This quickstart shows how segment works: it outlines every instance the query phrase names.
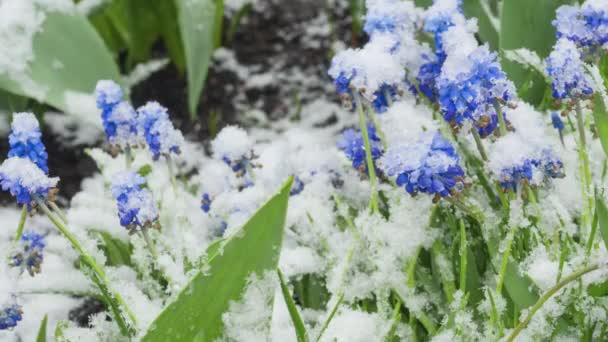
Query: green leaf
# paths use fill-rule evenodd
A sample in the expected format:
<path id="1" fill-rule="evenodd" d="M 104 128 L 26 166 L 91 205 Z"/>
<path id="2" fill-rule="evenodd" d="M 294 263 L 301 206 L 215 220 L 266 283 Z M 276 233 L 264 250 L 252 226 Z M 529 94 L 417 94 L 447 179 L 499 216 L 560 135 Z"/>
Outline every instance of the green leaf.
<path id="1" fill-rule="evenodd" d="M 176 0 L 176 6 L 178 10 L 178 19 L 182 42 L 184 47 L 187 70 L 188 88 L 188 101 L 191 118 L 195 118 L 198 104 L 201 92 L 204 86 L 214 47 L 216 21 L 217 13 L 216 4 L 214 0 Z"/>
<path id="2" fill-rule="evenodd" d="M 132 265 L 131 260 L 132 249 L 129 243 L 124 242 L 118 239 L 113 238 L 111 235 L 106 232 L 99 232 L 103 242 L 103 246 L 100 247 L 105 253 L 107 261 L 106 262 L 108 266 Z"/>
<path id="3" fill-rule="evenodd" d="M 282 242 L 287 207 L 292 179 L 288 179 L 279 192 L 255 213 L 243 227 L 241 231 L 228 238 L 219 249 L 215 249 L 215 253 L 210 253 L 206 266 L 194 277 L 173 303 L 169 304 L 151 325 L 142 340 L 146 342 L 157 341 L 213 341 L 221 337 L 223 329 L 222 314 L 228 309 L 230 302 L 239 299 L 246 286 L 248 277 L 254 272 L 260 275 L 265 271 L 276 269 Z"/>
<path id="4" fill-rule="evenodd" d="M 176 67 L 180 74 L 184 73 L 186 68 L 185 63 L 184 49 L 182 43 L 177 19 L 177 10 L 174 0 L 158 0 L 155 8 L 157 11 L 159 29 L 171 60 Z"/>
<path id="5" fill-rule="evenodd" d="M 144 177 L 144 178 L 152 172 L 152 167 L 150 164 L 146 164 L 144 165 L 138 169 L 137 173 L 142 177 Z"/>
<path id="6" fill-rule="evenodd" d="M 603 97 L 599 94 L 594 97 L 594 106 L 593 115 L 596 129 L 603 149 L 606 155 L 608 156 L 608 111 Z"/>
<path id="7" fill-rule="evenodd" d="M 504 288 L 514 303 L 517 309 L 520 310 L 527 308 L 535 304 L 540 297 L 536 286 L 528 276 L 520 274 L 518 264 L 513 261 L 509 261 L 506 269 L 504 281 Z M 495 255 L 499 253 L 498 248 L 498 240 L 495 238 L 487 242 L 488 251 L 490 255 Z"/>
<path id="8" fill-rule="evenodd" d="M 40 325 L 37 337 L 36 342 L 46 342 L 46 335 L 47 327 L 48 315 L 45 315 L 42 321 L 41 320 L 41 325 Z"/>
<path id="9" fill-rule="evenodd" d="M 64 330 L 68 328 L 69 326 L 69 322 L 64 320 L 60 320 L 62 321 L 58 321 L 54 333 L 55 341 L 61 342 L 66 341 L 65 335 L 64 334 Z"/>
<path id="10" fill-rule="evenodd" d="M 34 58 L 24 76 L 32 80 L 36 86 L 32 86 L 29 82 L 17 82 L 13 80 L 6 74 L 0 75 L 0 88 L 15 94 L 34 98 L 69 113 L 83 115 L 82 111 L 94 106 L 94 102 L 87 103 L 86 108 L 75 108 L 73 104 L 81 102 L 79 96 L 75 101 L 69 98 L 68 92 L 74 92 L 73 95 L 90 95 L 99 79 L 112 79 L 120 82 L 120 75 L 110 53 L 93 27 L 84 16 L 77 14 L 69 14 L 56 12 L 46 13 L 46 17 L 41 29 L 33 38 L 33 46 Z M 58 65 L 61 69 L 57 70 Z"/>
<path id="11" fill-rule="evenodd" d="M 305 326 L 294 301 L 291 295 L 289 288 L 285 282 L 284 277 L 280 269 L 277 269 L 277 272 L 283 296 L 289 312 L 291 318 L 294 325 L 295 330 L 298 342 L 304 342 L 308 341 L 308 337 Z"/>
<path id="12" fill-rule="evenodd" d="M 598 218 L 600 231 L 605 244 L 608 249 L 608 209 L 603 199 L 598 195 L 596 195 L 596 211 Z"/>
<path id="13" fill-rule="evenodd" d="M 571 1 L 565 0 L 504 0 L 501 13 L 500 46 L 501 51 L 527 48 L 535 52 L 542 58 L 547 58 L 556 40 L 555 29 L 551 23 L 555 16 L 556 8 Z M 519 89 L 527 80 L 532 82 L 531 88 L 524 94 L 520 94 L 529 102 L 537 105 L 542 101 L 547 84 L 541 75 L 532 74 L 519 64 L 503 58 L 502 62 L 504 70 Z"/>
<path id="14" fill-rule="evenodd" d="M 350 12 L 352 19 L 352 31 L 353 35 L 358 36 L 362 34 L 364 23 L 365 9 L 366 11 L 365 0 L 350 0 Z"/>

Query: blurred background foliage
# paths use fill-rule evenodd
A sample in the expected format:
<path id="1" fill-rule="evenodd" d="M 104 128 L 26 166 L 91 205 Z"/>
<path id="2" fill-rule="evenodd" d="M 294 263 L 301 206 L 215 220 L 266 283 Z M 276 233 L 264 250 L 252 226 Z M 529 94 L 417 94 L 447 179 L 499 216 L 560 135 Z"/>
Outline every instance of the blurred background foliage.
<path id="1" fill-rule="evenodd" d="M 231 40 L 241 21 L 252 9 L 251 3 L 244 1 L 241 9 L 227 21 L 224 16 L 224 0 L 101 0 L 94 7 L 72 13 L 48 13 L 42 29 L 33 39 L 35 59 L 30 63 L 27 77 L 33 82 L 17 82 L 7 74 L 0 75 L 0 107 L 10 112 L 24 110 L 44 110 L 46 104 L 73 115 L 83 111 L 69 94 L 91 94 L 98 79 L 113 79 L 129 89 L 129 76 L 141 65 L 150 65 L 155 61 L 172 63 L 177 71 L 187 82 L 188 111 L 194 120 L 214 49 Z M 463 0 L 465 16 L 478 18 L 480 41 L 489 43 L 491 49 L 502 54 L 508 50 L 527 48 L 545 59 L 555 41 L 555 32 L 551 22 L 557 7 L 576 0 Z M 549 101 L 546 81 L 539 72 L 503 58 L 503 66 L 520 91 L 520 96 L 537 106 Z M 362 32 L 363 17 L 365 12 L 365 0 L 350 0 L 353 44 L 359 44 L 366 39 Z M 418 6 L 427 7 L 433 0 L 414 0 Z M 83 8 L 89 0 L 74 0 L 78 9 Z M 40 88 L 47 90 L 41 97 Z M 55 69 L 57 65 L 61 65 L 61 72 Z"/>

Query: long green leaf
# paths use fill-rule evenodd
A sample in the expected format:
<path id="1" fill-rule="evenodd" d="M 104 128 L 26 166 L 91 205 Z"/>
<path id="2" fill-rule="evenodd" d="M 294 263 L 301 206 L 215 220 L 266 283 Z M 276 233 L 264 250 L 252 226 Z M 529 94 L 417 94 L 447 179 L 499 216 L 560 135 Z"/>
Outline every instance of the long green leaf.
<path id="1" fill-rule="evenodd" d="M 34 58 L 24 76 L 33 82 L 35 86 L 24 82 L 18 82 L 10 78 L 6 73 L 0 75 L 0 88 L 15 94 L 30 97 L 51 105 L 69 113 L 83 115 L 90 108 L 94 109 L 94 101 L 79 106 L 83 99 L 76 94 L 87 95 L 92 93 L 98 79 L 107 79 L 120 80 L 120 75 L 117 67 L 104 43 L 95 30 L 85 17 L 76 13 L 72 14 L 55 12 L 46 13 L 46 18 L 41 29 L 33 38 L 33 46 Z M 70 93 L 77 98 L 70 98 Z"/>
<path id="2" fill-rule="evenodd" d="M 521 310 L 529 307 L 535 304 L 540 297 L 536 286 L 528 276 L 519 274 L 518 264 L 513 261 L 508 262 L 504 280 L 504 287 L 516 306 L 518 310 Z M 495 255 L 499 253 L 498 246 L 498 239 L 493 239 L 487 242 L 487 245 L 490 255 Z"/>
<path id="3" fill-rule="evenodd" d="M 46 338 L 47 327 L 48 315 L 45 315 L 42 321 L 41 322 L 37 336 L 36 342 L 46 342 L 47 339 Z"/>
<path id="4" fill-rule="evenodd" d="M 604 242 L 608 249 L 608 209 L 603 199 L 598 195 L 596 198 L 596 210 L 598 218 L 599 224 L 599 228 Z"/>
<path id="5" fill-rule="evenodd" d="M 195 276 L 173 303 L 169 304 L 151 325 L 142 340 L 146 342 L 157 341 L 213 341 L 221 337 L 223 329 L 222 314 L 228 309 L 230 302 L 239 299 L 246 286 L 248 278 L 253 271 L 261 276 L 263 271 L 276 269 L 282 242 L 287 206 L 292 178 L 283 185 L 281 191 L 255 213 L 239 232 L 232 236 L 218 249 L 208 257 L 207 265 Z"/>
<path id="6" fill-rule="evenodd" d="M 196 115 L 196 111 L 202 89 L 203 89 L 211 59 L 215 41 L 215 33 L 217 13 L 216 2 L 213 0 L 176 0 L 176 6 L 178 10 L 178 19 L 182 42 L 184 47 L 187 70 L 188 86 L 188 99 L 190 114 L 193 119 Z"/>
<path id="7" fill-rule="evenodd" d="M 501 13 L 500 48 L 503 51 L 521 48 L 527 48 L 535 52 L 542 58 L 546 58 L 556 40 L 555 29 L 551 23 L 555 16 L 556 8 L 571 1 L 567 0 L 504 0 Z M 539 104 L 544 96 L 546 85 L 544 79 L 540 75 L 532 74 L 519 64 L 503 58 L 502 63 L 504 68 L 511 80 L 513 80 L 519 89 L 528 81 L 533 81 L 532 87 L 524 94 L 520 94 L 530 103 Z"/>
<path id="8" fill-rule="evenodd" d="M 294 325 L 295 330 L 298 342 L 308 342 L 308 337 L 305 326 L 294 301 L 292 297 L 289 289 L 284 279 L 284 277 L 280 269 L 277 269 L 277 272 L 283 296 L 291 318 Z"/>

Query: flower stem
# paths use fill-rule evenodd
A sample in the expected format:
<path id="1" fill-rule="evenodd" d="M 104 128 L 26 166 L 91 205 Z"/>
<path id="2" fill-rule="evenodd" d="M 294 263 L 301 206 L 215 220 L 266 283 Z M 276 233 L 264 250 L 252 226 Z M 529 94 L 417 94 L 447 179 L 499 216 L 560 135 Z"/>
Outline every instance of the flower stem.
<path id="1" fill-rule="evenodd" d="M 360 128 L 362 133 L 366 155 L 367 170 L 369 175 L 371 188 L 370 205 L 372 212 L 378 212 L 379 208 L 378 203 L 376 184 L 376 176 L 375 167 L 372 156 L 371 147 L 369 136 L 367 128 L 365 115 L 363 109 L 362 102 L 359 95 L 355 91 L 354 95 L 356 103 L 359 119 Z"/>
<path id="2" fill-rule="evenodd" d="M 525 329 L 531 320 L 534 314 L 556 293 L 569 283 L 578 279 L 584 275 L 600 268 L 600 265 L 596 264 L 593 264 L 575 272 L 564 278 L 550 289 L 542 296 L 539 299 L 535 304 L 529 311 L 525 319 L 519 323 L 507 338 L 506 341 L 509 342 L 514 341 L 518 334 Z"/>
<path id="3" fill-rule="evenodd" d="M 483 161 L 488 161 L 487 153 L 486 152 L 482 141 L 478 131 L 474 126 L 471 131 L 473 135 L 475 142 L 477 148 Z"/>
<path id="4" fill-rule="evenodd" d="M 174 192 L 177 192 L 177 183 L 175 174 L 173 166 L 173 161 L 170 155 L 166 154 L 166 159 L 168 167 L 168 171 L 170 176 L 171 182 Z"/>
<path id="5" fill-rule="evenodd" d="M 460 272 L 460 284 L 459 288 L 464 294 L 466 291 L 466 284 L 467 262 L 467 243 L 466 232 L 464 222 L 461 218 L 459 221 L 460 231 Z"/>
<path id="6" fill-rule="evenodd" d="M 13 247 L 20 239 L 22 235 L 25 225 L 27 217 L 28 209 L 27 204 L 24 204 L 22 208 L 22 209 L 15 237 L 13 241 Z"/>
<path id="7" fill-rule="evenodd" d="M 141 229 L 142 235 L 151 254 L 156 261 L 158 258 L 158 254 L 154 245 L 153 241 L 151 240 L 146 227 Z"/>
<path id="8" fill-rule="evenodd" d="M 502 109 L 498 101 L 494 101 L 494 109 L 495 109 L 499 124 L 499 130 L 500 136 L 505 136 L 507 133 L 507 128 L 502 111 Z"/>
<path id="9" fill-rule="evenodd" d="M 582 215 L 582 228 L 588 231 L 591 233 L 590 221 L 593 214 L 594 200 L 591 194 L 591 186 L 592 184 L 590 167 L 589 162 L 589 157 L 586 148 L 586 137 L 585 128 L 582 110 L 579 101 L 576 104 L 576 111 L 577 127 L 579 134 L 578 144 L 581 176 L 582 184 L 582 193 L 585 204 Z"/>
<path id="10" fill-rule="evenodd" d="M 512 242 L 513 242 L 516 229 L 516 226 L 514 226 L 509 229 L 507 236 L 507 240 L 501 264 L 498 282 L 497 283 L 496 292 L 499 296 L 501 294 L 505 276 L 508 264 L 511 251 Z"/>
<path id="11" fill-rule="evenodd" d="M 382 144 L 384 149 L 386 150 L 388 145 L 385 134 L 384 133 L 380 126 L 378 119 L 377 121 L 377 116 L 375 112 L 371 107 L 367 107 L 367 110 L 370 117 L 375 127 Z"/>
<path id="12" fill-rule="evenodd" d="M 132 151 L 130 146 L 127 146 L 125 149 L 125 157 L 126 169 L 129 170 L 131 169 L 132 165 Z"/>
<path id="13" fill-rule="evenodd" d="M 50 201 L 49 204 L 50 208 L 56 213 L 63 222 L 67 224 L 68 222 L 67 216 L 64 213 L 57 205 L 55 202 Z"/>
<path id="14" fill-rule="evenodd" d="M 93 258 L 89 255 L 71 232 L 67 228 L 61 220 L 56 217 L 41 198 L 36 198 L 36 202 L 51 221 L 68 240 L 79 253 L 83 260 L 91 269 L 95 274 L 98 279 L 106 288 L 111 289 L 110 285 L 106 275 L 102 269 Z M 123 298 L 117 292 L 112 292 L 117 302 L 122 306 L 123 310 L 127 313 L 134 325 L 137 321 L 135 316 L 129 308 Z"/>

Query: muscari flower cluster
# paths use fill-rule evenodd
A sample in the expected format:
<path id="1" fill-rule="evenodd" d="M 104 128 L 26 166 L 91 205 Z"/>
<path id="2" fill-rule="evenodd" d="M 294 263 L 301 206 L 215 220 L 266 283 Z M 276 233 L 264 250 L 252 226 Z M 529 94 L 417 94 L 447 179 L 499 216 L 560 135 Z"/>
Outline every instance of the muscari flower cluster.
<path id="1" fill-rule="evenodd" d="M 41 134 L 38 121 L 33 113 L 15 113 L 11 126 L 11 132 L 9 136 L 9 141 L 10 149 L 8 155 L 10 157 L 15 157 L 28 158 L 38 166 L 43 172 L 48 173 L 48 167 L 47 163 L 48 157 L 45 147 L 41 140 Z"/>
<path id="2" fill-rule="evenodd" d="M 136 111 L 129 102 L 122 100 L 123 94 L 122 90 L 117 83 L 107 80 L 102 80 L 97 83 L 95 91 L 97 107 L 102 110 L 101 116 L 108 142 L 112 147 L 121 149 L 138 147 L 145 140 L 155 161 L 162 155 L 167 156 L 171 153 L 180 154 L 180 147 L 184 141 L 182 134 L 174 128 L 169 118 L 167 110 L 156 102 L 151 102 L 141 107 Z"/>
<path id="3" fill-rule="evenodd" d="M 397 186 L 404 187 L 406 191 L 412 195 L 419 193 L 426 193 L 435 196 L 435 200 L 444 197 L 457 194 L 465 188 L 464 172 L 459 163 L 460 158 L 453 146 L 438 133 L 425 133 L 416 143 L 404 142 L 395 144 L 387 149 L 386 153 L 379 159 L 379 165 L 386 175 L 395 178 Z"/>
<path id="4" fill-rule="evenodd" d="M 155 102 L 150 102 L 137 110 L 139 123 L 145 139 L 153 156 L 154 160 L 158 160 L 161 155 L 167 156 L 171 153 L 180 154 L 180 146 L 184 143 L 184 139 L 180 131 L 174 128 L 171 122 L 166 108 Z"/>
<path id="5" fill-rule="evenodd" d="M 565 38 L 560 38 L 553 47 L 553 50 L 546 61 L 547 65 L 546 72 L 552 80 L 551 84 L 553 97 L 557 99 L 576 99 L 586 97 L 593 94 L 592 82 L 591 78 L 585 71 L 581 57 L 582 55 L 575 43 Z"/>
<path id="6" fill-rule="evenodd" d="M 395 0 L 366 0 L 366 6 L 368 10 L 365 19 L 364 29 L 370 38 L 368 43 L 360 49 L 347 49 L 337 54 L 332 60 L 332 64 L 329 70 L 329 74 L 334 80 L 334 84 L 344 103 L 349 108 L 353 107 L 353 96 L 360 95 L 373 109 L 377 113 L 382 113 L 386 111 L 392 101 L 398 98 L 405 88 L 412 88 L 411 82 L 407 80 L 405 71 L 408 60 L 407 56 L 412 47 L 407 44 L 414 42 L 413 37 L 410 41 L 403 39 L 414 35 L 414 31 L 417 24 L 418 14 L 411 2 Z"/>
<path id="7" fill-rule="evenodd" d="M 428 98 L 433 103 L 437 101 L 436 80 L 440 75 L 442 66 L 446 58 L 446 53 L 443 46 L 443 34 L 457 22 L 465 21 L 462 8 L 462 1 L 458 0 L 435 0 L 432 6 L 428 10 L 424 22 L 424 31 L 433 35 L 435 49 L 433 54 L 423 53 L 421 57 L 425 62 L 420 67 L 417 73 L 416 79 L 420 92 Z"/>
<path id="8" fill-rule="evenodd" d="M 11 329 L 17 326 L 18 322 L 22 320 L 23 316 L 23 312 L 21 306 L 17 304 L 10 304 L 0 308 L 0 330 L 6 330 Z"/>
<path id="9" fill-rule="evenodd" d="M 462 21 L 448 28 L 440 37 L 445 56 L 440 75 L 434 80 L 443 118 L 455 128 L 459 128 L 468 122 L 472 122 L 482 137 L 489 135 L 495 130 L 499 121 L 498 114 L 495 108 L 501 104 L 510 101 L 514 98 L 515 90 L 514 85 L 506 76 L 497 60 L 497 54 L 490 51 L 487 45 L 479 46 L 474 36 L 477 29 L 475 23 L 470 21 Z"/>
<path id="10" fill-rule="evenodd" d="M 5 191 L 9 191 L 16 199 L 19 204 L 27 205 L 30 210 L 34 201 L 47 199 L 58 182 L 58 178 L 54 178 L 48 177 L 48 171 L 47 160 L 48 156 L 40 139 L 41 137 L 39 126 L 35 116 L 29 113 L 19 113 L 14 116 L 11 133 L 9 137 L 9 143 L 11 148 L 8 154 L 10 156 L 0 166 L 0 187 Z"/>
<path id="11" fill-rule="evenodd" d="M 118 204 L 118 215 L 121 225 L 133 233 L 138 229 L 144 229 L 152 227 L 157 221 L 159 216 L 159 212 L 151 192 L 147 189 L 140 187 L 145 183 L 145 179 L 135 172 L 130 171 L 126 171 L 113 175 L 111 191 Z"/>
<path id="12" fill-rule="evenodd" d="M 556 29 L 558 38 L 564 38 L 569 40 L 593 53 L 600 48 L 608 49 L 608 3 L 604 0 L 588 0 L 581 6 L 564 5 L 559 8 L 556 13 L 556 19 L 552 22 Z"/>
<path id="13" fill-rule="evenodd" d="M 253 143 L 246 132 L 242 129 L 234 126 L 227 126 L 222 130 L 212 142 L 213 157 L 222 161 L 231 168 L 236 175 L 244 179 L 244 188 L 253 184 L 253 180 L 252 169 L 257 166 L 252 160 L 256 157 L 253 153 Z"/>
<path id="14" fill-rule="evenodd" d="M 520 162 L 502 170 L 499 176 L 499 182 L 502 188 L 506 191 L 512 191 L 517 192 L 518 187 L 522 185 L 539 186 L 548 179 L 557 178 L 563 178 L 565 175 L 563 169 L 563 163 L 548 151 L 540 159 L 529 158 L 525 159 Z"/>
<path id="15" fill-rule="evenodd" d="M 44 236 L 33 232 L 27 232 L 22 234 L 18 248 L 18 250 L 12 257 L 10 263 L 12 267 L 19 267 L 23 270 L 25 270 L 32 276 L 41 272 L 41 267 L 43 260 L 43 252 L 45 245 Z"/>
<path id="16" fill-rule="evenodd" d="M 366 151 L 363 136 L 360 131 L 352 129 L 347 129 L 342 134 L 337 144 L 337 147 L 344 152 L 347 158 L 352 162 L 352 166 L 363 174 L 367 174 L 368 172 L 366 160 Z M 374 124 L 367 123 L 367 128 L 371 151 L 371 155 L 375 166 L 375 161 L 382 156 L 384 151 L 381 140 L 377 134 Z M 378 172 L 380 170 L 376 168 Z"/>

